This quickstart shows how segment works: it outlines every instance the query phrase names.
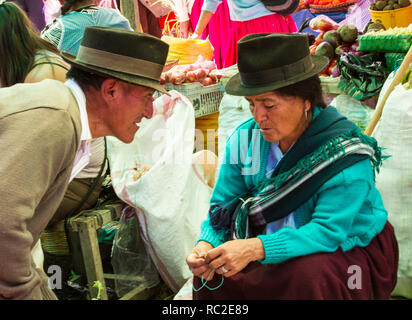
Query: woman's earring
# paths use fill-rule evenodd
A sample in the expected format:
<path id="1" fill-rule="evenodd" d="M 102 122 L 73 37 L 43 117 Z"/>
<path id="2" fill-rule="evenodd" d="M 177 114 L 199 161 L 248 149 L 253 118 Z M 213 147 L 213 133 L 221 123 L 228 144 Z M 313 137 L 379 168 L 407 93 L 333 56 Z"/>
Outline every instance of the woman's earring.
<path id="1" fill-rule="evenodd" d="M 307 115 L 308 111 L 306 109 L 305 112 L 305 119 L 308 120 L 308 113 Z"/>

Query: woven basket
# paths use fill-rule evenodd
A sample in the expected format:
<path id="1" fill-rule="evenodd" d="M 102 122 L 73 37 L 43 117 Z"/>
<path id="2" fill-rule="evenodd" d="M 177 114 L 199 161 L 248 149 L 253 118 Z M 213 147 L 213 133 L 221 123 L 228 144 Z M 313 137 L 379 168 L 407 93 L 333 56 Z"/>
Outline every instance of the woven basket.
<path id="1" fill-rule="evenodd" d="M 350 0 L 345 3 L 330 6 L 316 5 L 309 5 L 311 14 L 312 13 L 319 13 L 338 12 L 346 12 L 351 5 L 353 5 L 359 1 L 357 0 Z"/>
<path id="2" fill-rule="evenodd" d="M 46 229 L 41 235 L 41 243 L 43 250 L 50 254 L 61 255 L 66 255 L 70 254 L 70 250 L 67 239 L 65 231 L 52 231 Z"/>

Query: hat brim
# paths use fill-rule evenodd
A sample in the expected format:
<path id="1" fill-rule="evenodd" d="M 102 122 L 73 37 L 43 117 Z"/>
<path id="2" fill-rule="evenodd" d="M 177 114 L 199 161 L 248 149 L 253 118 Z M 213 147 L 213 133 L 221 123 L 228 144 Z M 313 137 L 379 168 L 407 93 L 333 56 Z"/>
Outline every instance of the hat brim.
<path id="1" fill-rule="evenodd" d="M 70 64 L 76 67 L 85 71 L 99 75 L 99 76 L 116 78 L 117 79 L 133 84 L 147 87 L 152 88 L 166 94 L 168 94 L 167 90 L 157 81 L 150 79 L 134 75 L 118 72 L 103 68 L 91 65 L 76 61 L 76 57 L 70 54 L 62 52 L 61 55 L 64 60 Z"/>
<path id="2" fill-rule="evenodd" d="M 242 84 L 241 80 L 240 73 L 236 74 L 229 79 L 225 87 L 226 93 L 236 96 L 250 96 L 264 93 L 287 86 L 304 80 L 313 76 L 319 73 L 329 64 L 329 60 L 327 57 L 316 55 L 312 55 L 312 62 L 314 66 L 313 68 L 305 73 L 301 73 L 290 79 L 286 81 L 278 81 L 259 86 L 251 87 L 247 87 Z"/>

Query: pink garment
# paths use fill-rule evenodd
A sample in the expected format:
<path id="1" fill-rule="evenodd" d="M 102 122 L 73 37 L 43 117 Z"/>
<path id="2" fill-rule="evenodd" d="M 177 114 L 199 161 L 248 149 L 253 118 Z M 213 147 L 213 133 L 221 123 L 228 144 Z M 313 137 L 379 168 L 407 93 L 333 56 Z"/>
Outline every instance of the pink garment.
<path id="1" fill-rule="evenodd" d="M 201 39 L 206 39 L 209 35 L 209 39 L 214 49 L 214 56 L 213 58 L 216 64 L 218 69 L 223 68 L 223 63 L 226 56 L 228 47 L 227 45 L 229 42 L 229 35 L 232 22 L 231 23 L 230 16 L 228 6 L 226 1 L 223 1 L 219 6 L 201 36 Z M 191 11 L 190 18 L 193 30 L 196 27 L 201 13 L 201 9 L 203 4 L 203 0 L 195 0 Z"/>
<path id="2" fill-rule="evenodd" d="M 227 51 L 223 63 L 223 68 L 229 67 L 237 63 L 237 42 L 243 37 L 252 33 L 263 33 L 267 32 L 278 33 L 288 33 L 297 32 L 297 27 L 293 19 L 290 15 L 286 16 L 282 16 L 275 13 L 274 14 L 265 16 L 247 21 L 231 21 L 231 30 L 228 39 L 226 43 L 227 47 Z"/>

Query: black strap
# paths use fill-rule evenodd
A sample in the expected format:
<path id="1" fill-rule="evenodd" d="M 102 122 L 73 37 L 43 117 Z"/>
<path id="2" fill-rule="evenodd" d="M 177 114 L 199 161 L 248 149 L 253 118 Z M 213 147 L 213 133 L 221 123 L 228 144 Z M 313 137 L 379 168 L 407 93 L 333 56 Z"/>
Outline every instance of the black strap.
<path id="1" fill-rule="evenodd" d="M 94 180 L 88 191 L 81 201 L 78 204 L 65 218 L 64 223 L 64 228 L 66 235 L 67 238 L 69 234 L 68 221 L 68 220 L 74 216 L 81 208 L 86 202 L 95 188 L 96 186 L 103 174 L 104 168 L 106 164 L 107 160 L 107 146 L 106 137 L 104 137 L 105 150 L 104 155 L 104 159 L 97 177 Z M 67 242 L 71 251 L 70 242 L 70 241 Z"/>
<path id="2" fill-rule="evenodd" d="M 33 65 L 32 68 L 33 69 L 39 65 L 48 64 L 56 65 L 59 66 L 64 69 L 68 71 L 69 69 L 65 66 L 58 63 L 53 62 L 49 61 L 44 61 L 46 62 L 40 62 Z"/>

